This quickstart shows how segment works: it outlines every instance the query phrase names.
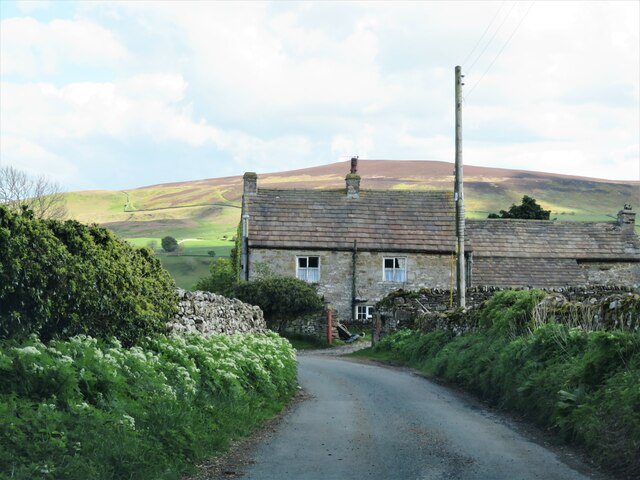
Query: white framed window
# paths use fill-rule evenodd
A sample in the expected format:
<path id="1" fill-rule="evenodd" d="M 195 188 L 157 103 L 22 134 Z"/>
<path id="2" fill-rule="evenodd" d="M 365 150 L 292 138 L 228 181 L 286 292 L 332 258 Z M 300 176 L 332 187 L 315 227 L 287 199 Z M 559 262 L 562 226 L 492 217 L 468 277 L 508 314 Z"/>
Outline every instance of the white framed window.
<path id="1" fill-rule="evenodd" d="M 311 283 L 317 283 L 320 278 L 320 258 L 317 256 L 298 256 L 296 259 L 296 277 L 301 280 Z"/>
<path id="2" fill-rule="evenodd" d="M 383 257 L 383 281 L 390 282 L 395 282 L 399 283 L 406 282 L 406 257 Z"/>
<path id="3" fill-rule="evenodd" d="M 374 307 L 371 305 L 360 305 L 356 306 L 356 319 L 359 320 L 368 320 L 373 318 Z"/>

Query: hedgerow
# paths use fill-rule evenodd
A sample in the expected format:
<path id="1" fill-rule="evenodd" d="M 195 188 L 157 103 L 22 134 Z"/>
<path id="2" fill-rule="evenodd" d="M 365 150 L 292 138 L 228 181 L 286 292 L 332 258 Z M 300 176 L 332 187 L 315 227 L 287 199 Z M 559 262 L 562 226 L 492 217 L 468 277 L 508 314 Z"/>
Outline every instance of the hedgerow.
<path id="1" fill-rule="evenodd" d="M 296 384 L 296 364 L 294 351 L 286 340 L 270 333 L 265 335 L 204 337 L 200 336 L 146 338 L 139 346 L 124 348 L 115 338 L 105 341 L 83 336 L 75 337 L 67 341 L 55 340 L 46 345 L 33 336 L 25 342 L 0 341 L 0 478 L 25 479 L 177 479 L 199 459 L 213 454 L 278 411 L 293 394 Z"/>
<path id="2" fill-rule="evenodd" d="M 67 338 L 79 334 L 105 338 L 116 335 L 125 345 L 131 345 L 144 336 L 163 331 L 166 323 L 175 313 L 177 302 L 174 282 L 149 249 L 136 249 L 107 230 L 96 225 L 88 226 L 75 221 L 36 220 L 29 210 L 17 215 L 0 205 L 0 338 L 24 339 L 33 332 L 45 341 L 54 338 Z"/>
<path id="3" fill-rule="evenodd" d="M 404 330 L 383 338 L 373 349 L 372 356 L 403 362 L 461 385 L 497 405 L 520 413 L 543 427 L 553 429 L 566 440 L 584 447 L 592 457 L 621 478 L 638 478 L 640 472 L 640 333 L 625 331 L 591 331 L 554 323 L 532 325 L 531 311 L 540 297 L 537 291 L 525 292 L 501 292 L 490 299 L 480 313 L 480 328 L 459 337 L 440 329 L 427 333 Z"/>

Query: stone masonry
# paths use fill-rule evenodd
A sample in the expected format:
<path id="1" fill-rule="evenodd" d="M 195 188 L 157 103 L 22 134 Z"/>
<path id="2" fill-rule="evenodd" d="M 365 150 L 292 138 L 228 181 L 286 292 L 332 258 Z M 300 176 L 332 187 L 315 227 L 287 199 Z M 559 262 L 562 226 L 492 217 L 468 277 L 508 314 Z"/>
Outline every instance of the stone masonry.
<path id="1" fill-rule="evenodd" d="M 205 335 L 265 333 L 267 329 L 263 314 L 259 307 L 246 304 L 236 299 L 229 299 L 223 296 L 212 293 L 199 291 L 193 292 L 178 289 L 179 302 L 178 312 L 172 321 L 167 324 L 168 333 L 193 333 L 198 332 Z"/>
<path id="2" fill-rule="evenodd" d="M 389 293 L 399 289 L 418 289 L 426 287 L 448 288 L 451 280 L 451 255 L 439 254 L 357 252 L 355 257 L 356 275 L 355 289 L 356 305 L 374 305 Z M 335 321 L 353 324 L 352 300 L 353 292 L 353 251 L 287 250 L 254 248 L 251 252 L 249 279 L 255 279 L 258 274 L 257 264 L 267 265 L 274 273 L 290 276 L 296 276 L 296 256 L 318 256 L 320 260 L 320 280 L 318 284 L 318 293 L 329 301 L 335 312 Z M 402 283 L 383 281 L 383 258 L 394 256 L 407 258 L 407 281 Z"/>

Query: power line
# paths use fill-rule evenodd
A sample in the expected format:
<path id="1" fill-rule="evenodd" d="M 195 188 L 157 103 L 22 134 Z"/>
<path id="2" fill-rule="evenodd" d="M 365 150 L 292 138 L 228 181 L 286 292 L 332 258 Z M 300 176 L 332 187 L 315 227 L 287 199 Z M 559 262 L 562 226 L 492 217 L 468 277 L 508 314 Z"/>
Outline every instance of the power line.
<path id="1" fill-rule="evenodd" d="M 476 58 L 471 65 L 467 70 L 466 74 L 469 74 L 473 67 L 482 56 L 488 47 L 492 42 L 506 21 L 510 16 L 516 4 L 514 1 L 509 11 L 497 28 L 490 39 L 485 45 L 482 51 Z"/>
<path id="2" fill-rule="evenodd" d="M 473 54 L 478 46 L 484 38 L 489 29 L 497 17 L 503 6 L 506 0 L 503 0 L 489 23 L 481 36 L 478 40 L 473 48 L 463 61 L 461 65 L 466 65 L 467 62 Z"/>
<path id="3" fill-rule="evenodd" d="M 529 6 L 527 10 L 505 43 L 484 72 L 478 81 L 474 84 L 466 95 L 466 98 L 468 98 L 472 92 L 482 80 L 500 56 L 510 42 L 528 14 L 536 0 L 533 0 Z"/>

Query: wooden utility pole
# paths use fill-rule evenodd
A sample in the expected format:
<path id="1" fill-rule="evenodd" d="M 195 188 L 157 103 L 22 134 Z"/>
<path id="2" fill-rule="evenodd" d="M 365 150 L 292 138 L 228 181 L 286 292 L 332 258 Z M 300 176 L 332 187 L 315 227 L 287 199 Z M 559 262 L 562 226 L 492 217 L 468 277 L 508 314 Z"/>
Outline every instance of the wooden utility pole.
<path id="1" fill-rule="evenodd" d="M 461 67 L 456 65 L 455 70 L 455 179 L 454 196 L 456 212 L 457 263 L 456 274 L 457 300 L 457 307 L 466 307 L 466 281 L 464 239 L 465 229 L 463 183 L 462 142 L 462 113 L 461 109 L 462 95 L 462 82 Z"/>

